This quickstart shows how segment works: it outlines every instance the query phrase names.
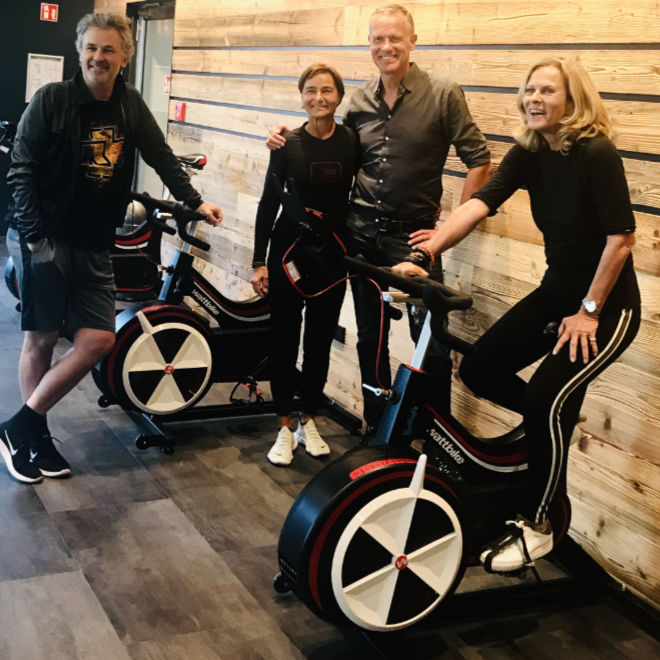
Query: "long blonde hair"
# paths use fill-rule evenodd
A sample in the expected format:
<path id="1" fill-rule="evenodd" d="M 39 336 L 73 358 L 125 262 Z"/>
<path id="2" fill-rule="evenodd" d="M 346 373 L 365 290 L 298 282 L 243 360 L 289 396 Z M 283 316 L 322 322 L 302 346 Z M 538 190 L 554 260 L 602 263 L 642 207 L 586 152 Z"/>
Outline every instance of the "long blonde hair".
<path id="1" fill-rule="evenodd" d="M 566 154 L 575 142 L 582 138 L 603 134 L 611 140 L 615 139 L 613 128 L 597 89 L 583 67 L 573 58 L 546 57 L 532 65 L 527 72 L 518 91 L 517 104 L 521 117 L 522 127 L 515 132 L 515 138 L 520 145 L 531 151 L 538 151 L 545 142 L 540 133 L 528 127 L 523 102 L 526 87 L 533 72 L 542 67 L 554 67 L 561 73 L 566 89 L 568 114 L 560 120 L 560 127 L 557 133 L 561 152 Z"/>

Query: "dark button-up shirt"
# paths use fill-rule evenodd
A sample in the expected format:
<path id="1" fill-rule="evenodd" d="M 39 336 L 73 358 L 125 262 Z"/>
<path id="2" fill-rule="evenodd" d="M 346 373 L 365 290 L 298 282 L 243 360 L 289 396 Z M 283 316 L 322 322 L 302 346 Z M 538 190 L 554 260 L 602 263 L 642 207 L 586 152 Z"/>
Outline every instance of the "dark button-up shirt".
<path id="1" fill-rule="evenodd" d="M 459 156 L 469 169 L 490 163 L 490 153 L 484 137 L 472 119 L 461 87 L 446 78 L 432 77 L 413 64 L 399 85 L 399 97 L 392 109 L 385 103 L 383 85 L 377 76 L 352 94 L 344 122 L 358 133 L 361 150 L 361 166 L 357 175 L 352 197 L 352 207 L 371 212 L 361 213 L 362 223 L 369 223 L 375 214 L 406 222 L 419 222 L 419 228 L 432 227 L 442 194 L 442 175 L 450 144 L 454 145 Z M 353 212 L 348 219 L 352 229 L 360 230 L 360 221 Z"/>

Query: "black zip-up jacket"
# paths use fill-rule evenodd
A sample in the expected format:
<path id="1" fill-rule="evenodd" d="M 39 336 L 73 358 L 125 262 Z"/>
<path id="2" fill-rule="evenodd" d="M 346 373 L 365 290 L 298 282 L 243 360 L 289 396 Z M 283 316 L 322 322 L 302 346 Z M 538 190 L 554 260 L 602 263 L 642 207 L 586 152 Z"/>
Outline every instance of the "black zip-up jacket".
<path id="1" fill-rule="evenodd" d="M 37 91 L 19 121 L 7 180 L 14 198 L 16 227 L 27 242 L 34 242 L 53 235 L 60 224 L 69 214 L 76 195 L 77 175 L 81 150 L 80 106 L 92 102 L 94 98 L 79 71 L 71 80 L 48 84 Z M 136 147 L 147 164 L 154 168 L 176 199 L 195 209 L 202 203 L 202 198 L 191 185 L 189 177 L 182 169 L 149 110 L 137 90 L 117 75 L 113 95 L 118 95 L 125 137 L 125 167 L 123 171 L 123 188 L 125 200 L 117 206 L 116 225 L 122 224 L 133 177 Z"/>

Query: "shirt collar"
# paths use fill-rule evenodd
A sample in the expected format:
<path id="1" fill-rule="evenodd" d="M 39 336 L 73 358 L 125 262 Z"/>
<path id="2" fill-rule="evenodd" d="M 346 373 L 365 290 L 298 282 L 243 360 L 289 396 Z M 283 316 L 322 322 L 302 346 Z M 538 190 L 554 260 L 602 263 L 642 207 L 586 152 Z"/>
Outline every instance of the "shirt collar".
<path id="1" fill-rule="evenodd" d="M 399 84 L 399 94 L 414 92 L 418 82 L 422 79 L 422 73 L 415 63 L 411 61 L 409 69 Z M 374 79 L 373 95 L 379 98 L 382 98 L 383 92 L 383 86 L 381 78 L 379 77 Z"/>

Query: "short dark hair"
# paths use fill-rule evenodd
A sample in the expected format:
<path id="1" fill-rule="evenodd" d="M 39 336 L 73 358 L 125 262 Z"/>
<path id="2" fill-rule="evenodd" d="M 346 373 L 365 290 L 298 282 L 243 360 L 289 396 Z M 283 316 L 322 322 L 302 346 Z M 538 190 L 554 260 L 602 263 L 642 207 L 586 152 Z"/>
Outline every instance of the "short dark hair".
<path id="1" fill-rule="evenodd" d="M 118 13 L 90 13 L 82 17 L 78 23 L 76 29 L 76 39 L 75 43 L 78 53 L 81 54 L 83 39 L 86 32 L 89 28 L 108 29 L 115 29 L 118 33 L 120 37 L 122 45 L 122 51 L 125 57 L 130 60 L 135 51 L 131 26 L 131 20 L 127 17 Z"/>
<path id="2" fill-rule="evenodd" d="M 298 90 L 302 93 L 307 80 L 321 73 L 327 73 L 332 77 L 339 96 L 340 103 L 345 93 L 343 81 L 340 75 L 336 69 L 330 65 L 320 63 L 316 63 L 307 67 L 300 76 L 298 82 Z"/>

